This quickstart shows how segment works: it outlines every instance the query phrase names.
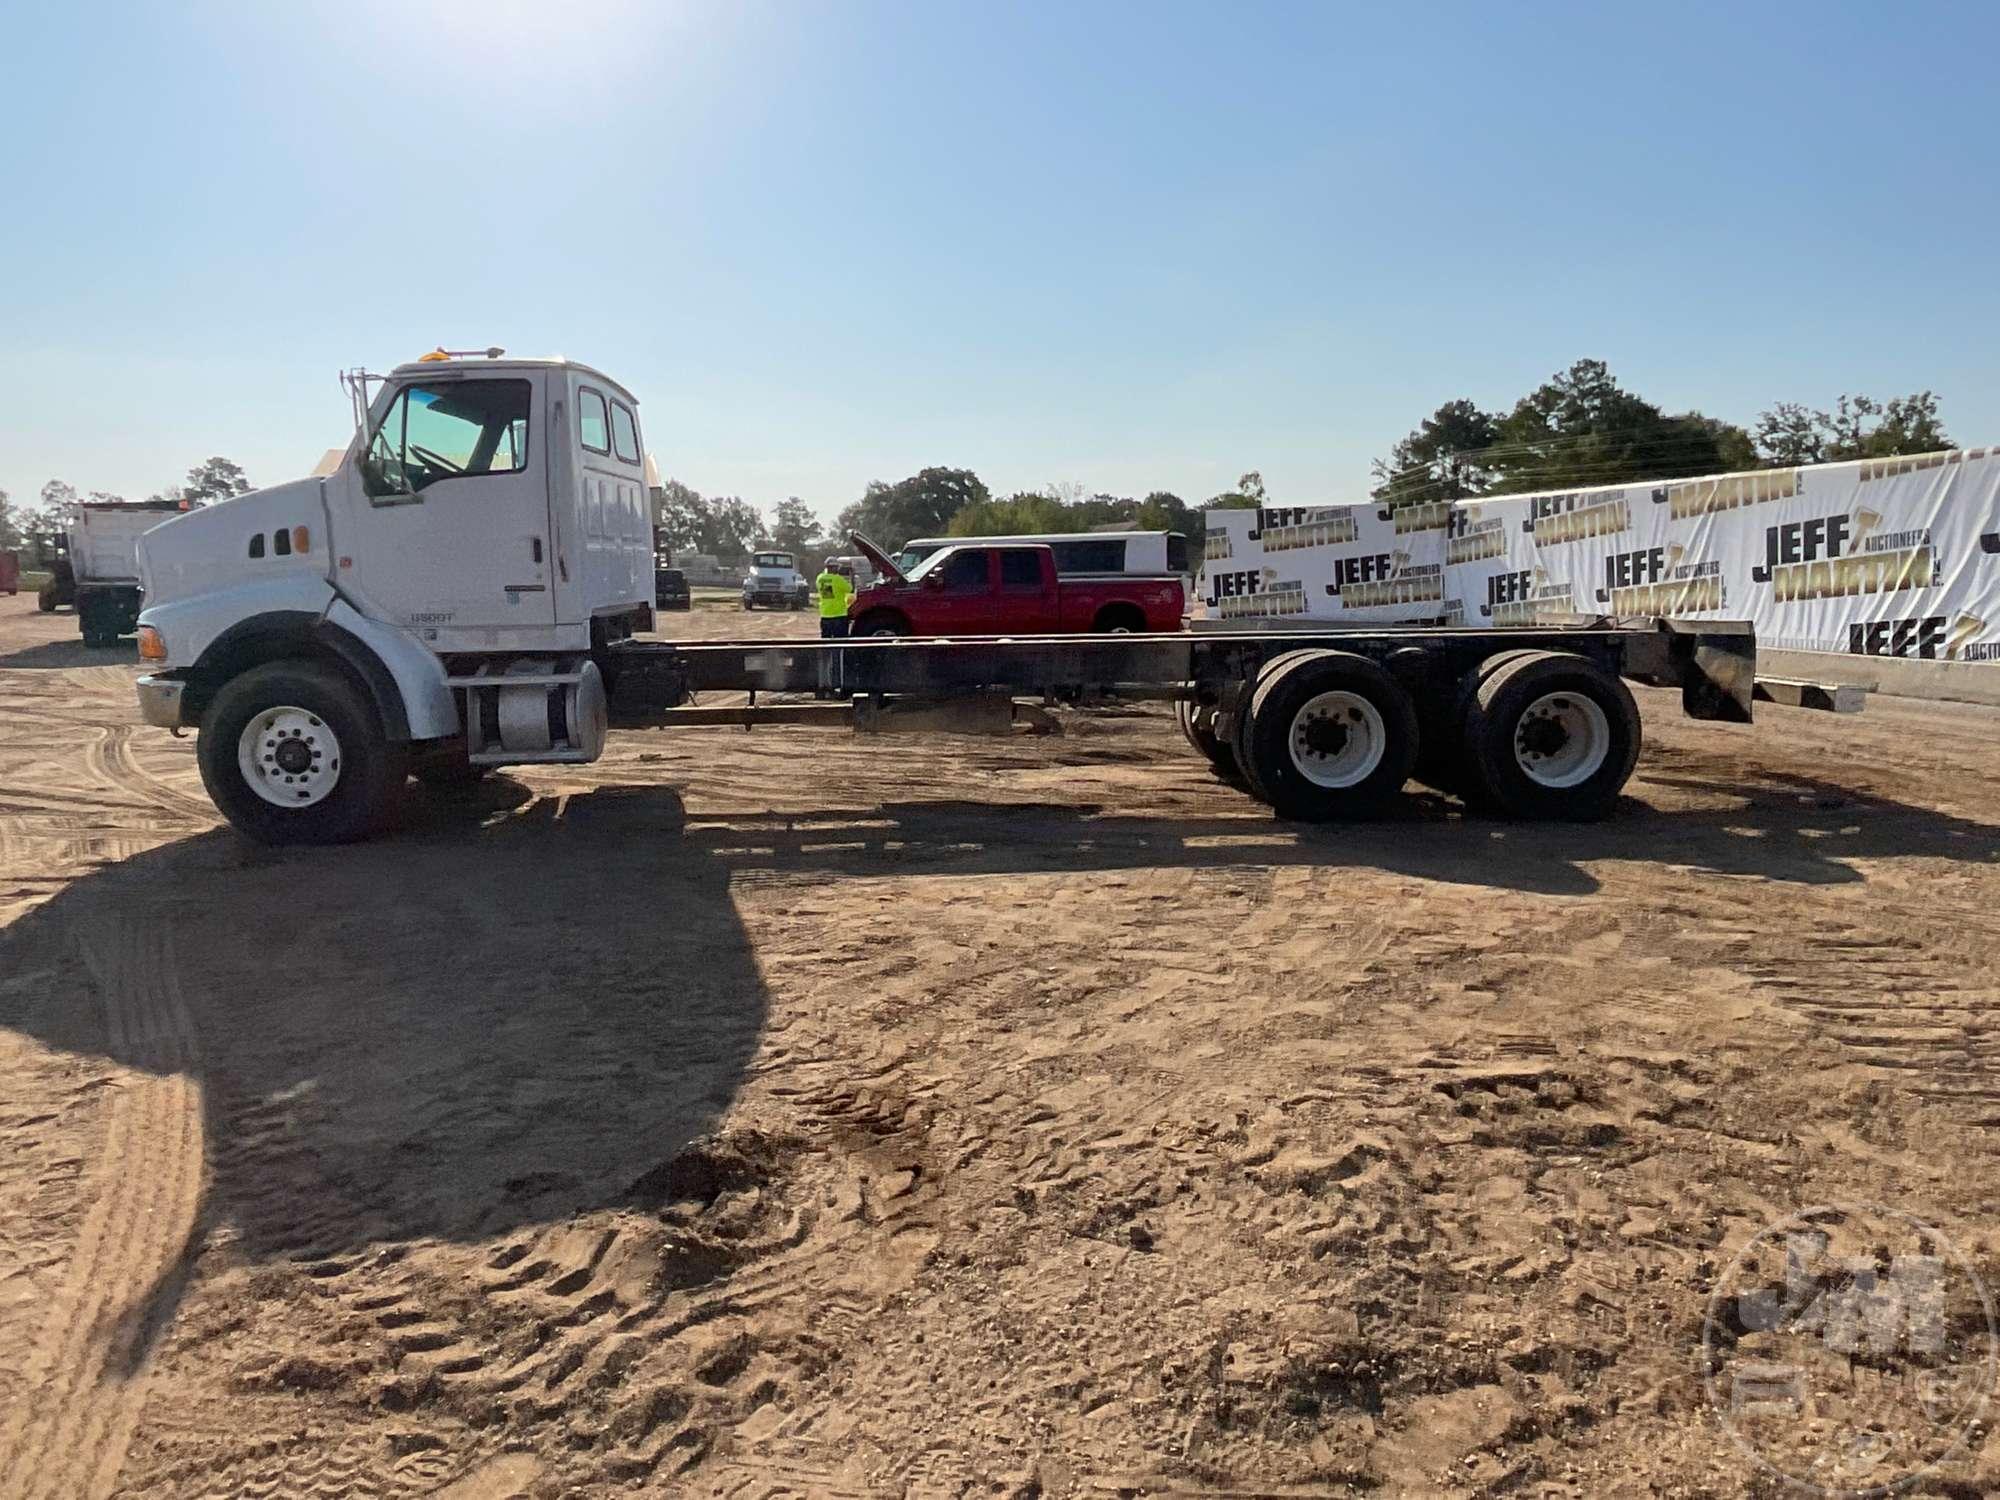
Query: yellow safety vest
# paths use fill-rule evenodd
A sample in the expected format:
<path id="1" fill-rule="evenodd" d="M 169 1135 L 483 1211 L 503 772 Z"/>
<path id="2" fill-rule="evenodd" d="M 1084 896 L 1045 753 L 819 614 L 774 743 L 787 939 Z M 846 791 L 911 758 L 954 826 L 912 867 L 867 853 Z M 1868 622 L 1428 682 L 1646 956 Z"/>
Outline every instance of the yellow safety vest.
<path id="1" fill-rule="evenodd" d="M 825 618 L 843 618 L 847 615 L 853 585 L 844 575 L 830 571 L 824 571 L 816 578 L 816 587 L 820 617 Z"/>

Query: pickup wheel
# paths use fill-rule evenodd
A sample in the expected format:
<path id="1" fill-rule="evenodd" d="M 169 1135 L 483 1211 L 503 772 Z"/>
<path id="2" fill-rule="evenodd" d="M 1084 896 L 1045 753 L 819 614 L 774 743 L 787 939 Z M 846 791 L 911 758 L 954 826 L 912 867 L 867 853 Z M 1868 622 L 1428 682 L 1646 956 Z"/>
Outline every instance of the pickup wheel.
<path id="1" fill-rule="evenodd" d="M 58 605 L 58 591 L 55 583 L 51 581 L 41 585 L 37 592 L 37 607 L 39 612 L 48 613 L 54 611 Z"/>
<path id="2" fill-rule="evenodd" d="M 901 617 L 889 611 L 871 611 L 855 620 L 851 634 L 858 637 L 902 637 L 911 634 L 908 622 Z"/>
<path id="3" fill-rule="evenodd" d="M 1314 650 L 1281 657 L 1267 667 L 1250 699 L 1242 745 L 1243 762 L 1253 789 L 1283 817 L 1309 821 L 1352 820 L 1380 815 L 1408 780 L 1418 747 L 1418 719 L 1408 694 L 1381 666 L 1356 654 Z"/>
<path id="4" fill-rule="evenodd" d="M 386 821 L 403 781 L 404 759 L 399 747 L 388 744 L 377 712 L 360 691 L 334 669 L 314 662 L 287 660 L 255 667 L 224 684 L 203 714 L 197 749 L 198 766 L 211 799 L 238 830 L 262 843 L 332 844 L 364 837 Z"/>
<path id="5" fill-rule="evenodd" d="M 1594 821 L 1609 814 L 1635 765 L 1641 742 L 1640 714 L 1629 690 L 1615 674 L 1573 653 L 1536 651 L 1518 654 L 1485 675 L 1465 712 L 1464 739 L 1468 799 L 1506 816 Z"/>
<path id="6" fill-rule="evenodd" d="M 1103 608 L 1093 620 L 1092 631 L 1099 633 L 1144 633 L 1146 626 L 1144 615 L 1137 607 L 1127 604 L 1113 604 Z"/>

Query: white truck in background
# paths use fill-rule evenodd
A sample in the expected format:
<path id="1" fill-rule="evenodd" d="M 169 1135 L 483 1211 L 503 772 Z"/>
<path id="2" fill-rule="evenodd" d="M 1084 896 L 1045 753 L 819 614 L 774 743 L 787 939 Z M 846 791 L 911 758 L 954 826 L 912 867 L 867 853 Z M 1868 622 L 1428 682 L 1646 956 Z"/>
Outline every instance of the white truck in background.
<path id="1" fill-rule="evenodd" d="M 811 597 L 810 585 L 797 568 L 795 555 L 788 551 L 764 550 L 752 554 L 748 571 L 742 580 L 741 593 L 742 608 L 746 611 L 759 607 L 797 611 L 804 608 Z"/>
<path id="2" fill-rule="evenodd" d="M 142 591 L 137 550 L 141 535 L 187 507 L 181 501 L 73 501 L 64 515 L 65 553 L 52 560 L 51 576 L 38 595 L 38 604 L 45 613 L 68 603 L 75 608 L 85 646 L 108 647 L 135 630 L 141 607 Z"/>

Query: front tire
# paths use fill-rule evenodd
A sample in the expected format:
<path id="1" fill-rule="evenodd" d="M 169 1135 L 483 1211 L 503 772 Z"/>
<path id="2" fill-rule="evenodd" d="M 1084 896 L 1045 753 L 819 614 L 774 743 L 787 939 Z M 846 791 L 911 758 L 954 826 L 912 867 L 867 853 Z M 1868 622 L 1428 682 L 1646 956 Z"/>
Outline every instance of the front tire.
<path id="1" fill-rule="evenodd" d="M 225 684 L 204 712 L 196 751 L 203 782 L 213 802 L 239 831 L 265 844 L 334 844 L 365 837 L 386 822 L 404 778 L 402 753 L 387 741 L 378 713 L 360 690 L 331 667 L 304 661 L 278 661 L 256 667 Z"/>
<path id="2" fill-rule="evenodd" d="M 911 634 L 908 624 L 899 617 L 886 612 L 878 612 L 865 615 L 855 622 L 852 634 L 861 637 L 901 637 Z"/>

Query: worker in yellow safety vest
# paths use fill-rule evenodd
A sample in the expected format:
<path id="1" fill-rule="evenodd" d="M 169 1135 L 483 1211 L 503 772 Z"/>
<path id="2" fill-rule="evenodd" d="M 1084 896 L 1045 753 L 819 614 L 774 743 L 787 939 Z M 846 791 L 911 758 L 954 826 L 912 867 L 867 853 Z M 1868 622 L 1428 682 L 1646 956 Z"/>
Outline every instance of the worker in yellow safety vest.
<path id="1" fill-rule="evenodd" d="M 820 614 L 820 633 L 823 638 L 844 638 L 849 632 L 848 611 L 853 592 L 853 585 L 847 570 L 852 566 L 843 560 L 829 558 L 816 579 L 815 590 Z"/>

